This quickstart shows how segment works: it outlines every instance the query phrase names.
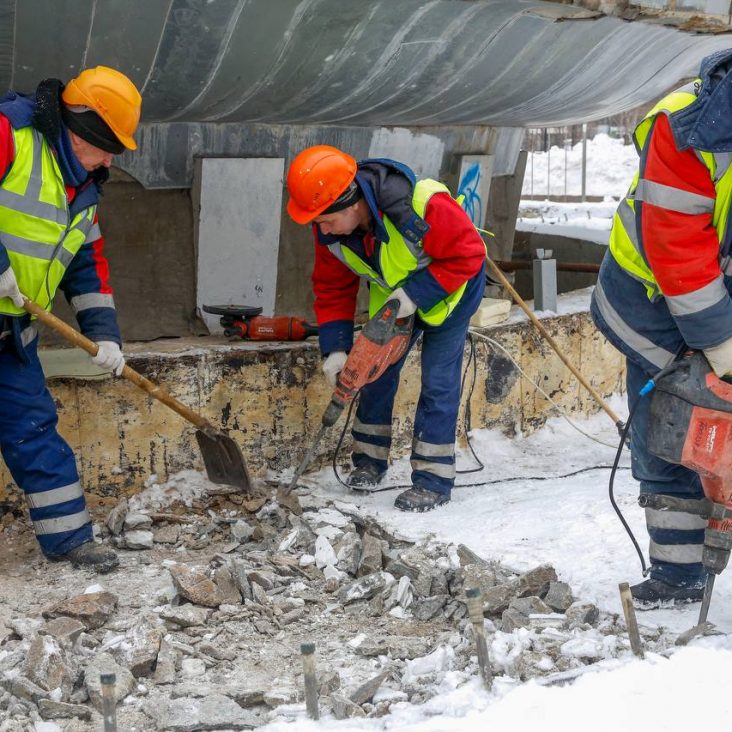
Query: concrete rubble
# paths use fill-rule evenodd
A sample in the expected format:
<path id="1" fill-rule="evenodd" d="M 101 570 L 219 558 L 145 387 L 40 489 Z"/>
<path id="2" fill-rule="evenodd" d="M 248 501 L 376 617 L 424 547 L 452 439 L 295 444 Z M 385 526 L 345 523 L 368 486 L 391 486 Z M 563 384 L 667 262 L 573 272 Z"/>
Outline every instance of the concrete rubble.
<path id="1" fill-rule="evenodd" d="M 465 683 L 479 675 L 472 632 L 464 599 L 465 588 L 480 587 L 493 672 L 522 681 L 542 677 L 548 679 L 630 651 L 622 618 L 601 613 L 593 604 L 579 600 L 548 564 L 521 573 L 476 555 L 469 548 L 430 541 L 416 544 L 394 535 L 347 504 L 302 495 L 303 514 L 295 517 L 270 498 L 230 494 L 205 497 L 195 508 L 173 504 L 166 511 L 131 510 L 123 499 L 110 513 L 102 533 L 120 548 L 121 569 L 101 579 L 43 562 L 33 549 L 31 533 L 19 522 L 6 525 L 1 535 L 3 545 L 28 548 L 22 563 L 8 574 L 9 590 L 0 601 L 0 732 L 26 732 L 45 719 L 62 732 L 83 732 L 102 728 L 100 674 L 115 672 L 118 725 L 123 730 L 239 730 L 255 728 L 278 718 L 289 719 L 305 715 L 300 643 L 315 642 L 321 713 L 339 718 L 384 716 L 394 704 L 421 703 L 436 695 L 446 673 Z M 644 630 L 646 645 L 658 650 L 674 643 L 669 634 Z"/>

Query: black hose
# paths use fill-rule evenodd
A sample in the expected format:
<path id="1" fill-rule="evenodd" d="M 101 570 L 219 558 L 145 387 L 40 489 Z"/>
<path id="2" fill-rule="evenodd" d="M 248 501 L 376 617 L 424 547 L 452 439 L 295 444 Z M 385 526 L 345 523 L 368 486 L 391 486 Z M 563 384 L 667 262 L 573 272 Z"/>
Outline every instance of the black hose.
<path id="1" fill-rule="evenodd" d="M 615 500 L 614 493 L 614 482 L 620 458 L 628 436 L 632 420 L 636 410 L 643 396 L 639 396 L 631 409 L 627 420 L 620 435 L 620 439 L 611 471 L 608 487 L 609 499 L 614 510 L 626 531 L 639 557 L 643 576 L 647 576 L 649 570 L 646 565 L 642 551 L 630 527 Z"/>
<path id="2" fill-rule="evenodd" d="M 484 465 L 477 455 L 473 447 L 470 435 L 472 428 L 472 419 L 471 400 L 477 380 L 477 361 L 475 341 L 471 333 L 468 332 L 467 339 L 470 345 L 469 358 L 464 370 L 462 379 L 459 399 L 461 402 L 468 370 L 472 362 L 472 380 L 465 405 L 463 426 L 468 447 L 472 455 L 478 466 L 470 469 L 456 470 L 456 474 L 468 474 L 478 472 L 484 469 Z"/>

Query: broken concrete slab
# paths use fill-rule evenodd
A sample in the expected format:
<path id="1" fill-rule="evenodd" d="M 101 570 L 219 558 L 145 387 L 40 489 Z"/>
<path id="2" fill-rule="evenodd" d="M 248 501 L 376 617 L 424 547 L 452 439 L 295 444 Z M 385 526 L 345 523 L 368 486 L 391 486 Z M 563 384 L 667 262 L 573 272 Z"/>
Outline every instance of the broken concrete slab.
<path id="1" fill-rule="evenodd" d="M 54 618 L 65 616 L 78 619 L 87 629 L 91 630 L 101 627 L 116 609 L 118 602 L 118 597 L 111 592 L 93 592 L 75 596 L 60 602 L 44 610 L 42 614 L 46 618 Z"/>

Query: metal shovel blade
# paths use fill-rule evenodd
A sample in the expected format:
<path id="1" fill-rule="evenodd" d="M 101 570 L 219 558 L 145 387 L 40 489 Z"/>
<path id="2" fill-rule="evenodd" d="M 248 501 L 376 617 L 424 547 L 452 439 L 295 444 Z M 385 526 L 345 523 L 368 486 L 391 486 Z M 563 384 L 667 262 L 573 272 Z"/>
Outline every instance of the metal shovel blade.
<path id="1" fill-rule="evenodd" d="M 251 482 L 241 450 L 234 440 L 221 432 L 197 430 L 195 434 L 200 448 L 208 478 L 211 482 L 239 487 L 245 493 L 251 492 Z"/>

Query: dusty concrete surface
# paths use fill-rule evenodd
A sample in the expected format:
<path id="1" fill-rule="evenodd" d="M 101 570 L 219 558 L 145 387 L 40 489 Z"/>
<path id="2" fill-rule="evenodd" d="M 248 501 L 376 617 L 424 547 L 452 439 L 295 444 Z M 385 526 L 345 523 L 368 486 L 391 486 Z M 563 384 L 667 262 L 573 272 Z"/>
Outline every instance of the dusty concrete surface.
<path id="1" fill-rule="evenodd" d="M 150 379 L 166 387 L 177 398 L 225 429 L 241 446 L 254 476 L 294 467 L 317 428 L 330 394 L 320 370 L 320 358 L 316 343 L 274 344 L 229 343 L 223 339 L 207 337 L 128 345 L 128 363 Z M 126 380 L 85 381 L 60 378 L 48 383 L 59 410 L 59 430 L 75 451 L 83 485 L 92 504 L 107 504 L 119 496 L 138 492 L 152 473 L 162 480 L 181 469 L 202 469 L 193 426 Z M 553 406 L 519 373 L 501 350 L 476 340 L 476 382 L 471 399 L 473 428 L 498 428 L 509 434 L 538 427 L 552 414 Z M 484 329 L 485 334 L 499 343 L 516 359 L 528 376 L 569 413 L 597 412 L 596 404 L 526 321 Z M 601 394 L 608 395 L 623 389 L 623 363 L 618 354 L 595 329 L 586 311 L 543 320 L 547 328 L 569 357 Z M 412 353 L 404 370 L 395 408 L 393 457 L 405 454 L 411 444 L 411 430 L 420 386 L 419 349 Z M 0 471 L 0 501 L 17 504 L 21 496 L 3 465 Z M 321 444 L 320 460 L 329 460 L 344 418 Z M 459 439 L 464 439 L 462 420 Z M 466 345 L 466 363 L 471 351 Z"/>

